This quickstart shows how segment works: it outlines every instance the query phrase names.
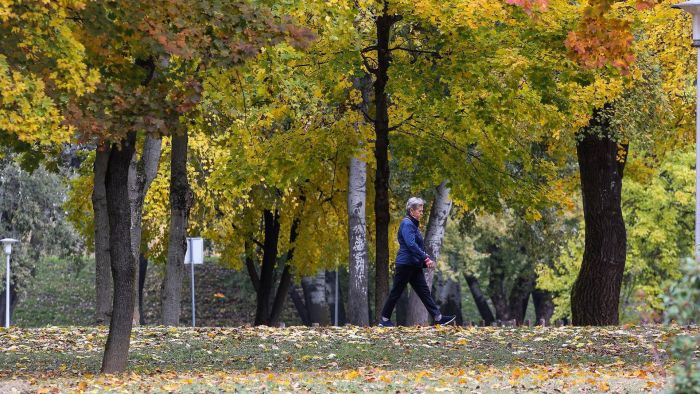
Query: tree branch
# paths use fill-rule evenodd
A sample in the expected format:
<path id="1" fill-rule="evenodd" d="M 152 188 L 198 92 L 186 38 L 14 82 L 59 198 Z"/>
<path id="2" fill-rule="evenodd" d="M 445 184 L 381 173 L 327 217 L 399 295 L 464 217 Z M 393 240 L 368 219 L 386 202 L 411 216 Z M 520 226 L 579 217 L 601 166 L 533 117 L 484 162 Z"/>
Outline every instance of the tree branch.
<path id="1" fill-rule="evenodd" d="M 394 126 L 388 128 L 388 131 L 392 131 L 397 129 L 403 125 L 404 124 L 408 122 L 413 118 L 414 114 L 413 112 L 409 117 L 404 120 L 400 122 Z"/>
<path id="2" fill-rule="evenodd" d="M 436 58 L 441 59 L 442 55 L 437 51 L 426 50 L 414 49 L 398 46 L 396 47 L 390 48 L 389 51 L 400 50 L 402 50 L 410 53 L 414 53 L 429 54 Z"/>

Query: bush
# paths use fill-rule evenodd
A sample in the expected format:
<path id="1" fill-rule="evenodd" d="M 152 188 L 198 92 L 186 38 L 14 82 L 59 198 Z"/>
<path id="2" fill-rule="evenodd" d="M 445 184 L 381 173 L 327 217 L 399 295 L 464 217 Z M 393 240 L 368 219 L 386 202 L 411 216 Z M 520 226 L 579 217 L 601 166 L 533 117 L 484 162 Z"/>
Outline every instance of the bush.
<path id="1" fill-rule="evenodd" d="M 668 295 L 664 296 L 664 300 L 666 307 L 666 321 L 682 324 L 692 324 L 700 321 L 700 265 L 694 259 L 685 258 L 681 267 L 682 274 L 681 279 L 670 287 Z M 679 393 L 700 393 L 700 362 L 694 357 L 694 353 L 700 344 L 700 336 L 684 335 L 679 335 L 674 342 L 672 348 L 672 356 L 680 362 L 674 369 L 675 377 L 673 391 Z"/>

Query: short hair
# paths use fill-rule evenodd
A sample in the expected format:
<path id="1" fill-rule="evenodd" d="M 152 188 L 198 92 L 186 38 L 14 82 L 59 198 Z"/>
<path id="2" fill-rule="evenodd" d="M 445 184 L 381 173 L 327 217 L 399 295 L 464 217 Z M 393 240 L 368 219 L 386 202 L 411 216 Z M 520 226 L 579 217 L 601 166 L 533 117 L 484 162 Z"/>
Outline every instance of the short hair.
<path id="1" fill-rule="evenodd" d="M 425 201 L 422 199 L 418 197 L 412 197 L 407 201 L 406 208 L 406 212 L 409 213 L 411 209 L 417 209 L 417 207 L 425 205 Z"/>

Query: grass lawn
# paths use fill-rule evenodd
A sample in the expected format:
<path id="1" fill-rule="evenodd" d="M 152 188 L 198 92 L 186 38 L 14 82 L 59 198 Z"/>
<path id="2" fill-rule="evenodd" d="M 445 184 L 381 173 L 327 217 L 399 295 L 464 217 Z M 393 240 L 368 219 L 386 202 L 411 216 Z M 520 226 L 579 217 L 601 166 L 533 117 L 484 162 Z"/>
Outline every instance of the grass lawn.
<path id="1" fill-rule="evenodd" d="M 106 328 L 78 327 L 14 328 L 0 330 L 0 392 L 144 392 L 214 392 L 231 391 L 254 392 L 322 391 L 359 392 L 642 392 L 668 390 L 670 383 L 669 369 L 672 362 L 667 355 L 669 342 L 682 330 L 676 327 L 649 326 L 622 328 L 520 328 L 404 327 L 392 329 L 347 327 L 335 328 L 189 328 L 144 327 L 134 330 L 130 356 L 130 373 L 106 377 L 98 374 L 106 333 Z"/>

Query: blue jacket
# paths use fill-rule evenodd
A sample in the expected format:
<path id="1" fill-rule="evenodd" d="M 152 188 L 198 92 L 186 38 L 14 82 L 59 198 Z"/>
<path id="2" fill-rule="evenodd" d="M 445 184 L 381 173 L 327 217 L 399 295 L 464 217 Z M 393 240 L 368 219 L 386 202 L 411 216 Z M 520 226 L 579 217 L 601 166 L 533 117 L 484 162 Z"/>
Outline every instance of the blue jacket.
<path id="1" fill-rule="evenodd" d="M 401 220 L 398 234 L 399 250 L 396 259 L 395 265 L 410 265 L 418 267 L 425 267 L 425 263 L 429 256 L 425 251 L 424 242 L 423 238 L 418 228 L 419 221 L 408 215 Z"/>

